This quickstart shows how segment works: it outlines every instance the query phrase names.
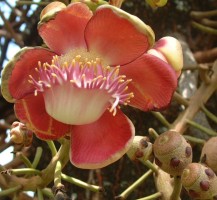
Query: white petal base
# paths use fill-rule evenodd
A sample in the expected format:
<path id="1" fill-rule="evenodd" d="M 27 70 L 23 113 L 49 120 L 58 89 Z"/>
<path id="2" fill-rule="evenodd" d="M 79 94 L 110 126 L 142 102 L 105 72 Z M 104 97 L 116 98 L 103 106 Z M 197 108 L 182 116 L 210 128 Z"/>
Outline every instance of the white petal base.
<path id="1" fill-rule="evenodd" d="M 55 119 L 61 122 L 66 124 L 79 125 L 88 124 L 93 122 L 99 119 L 108 107 L 109 103 L 110 95 L 106 91 L 102 90 L 95 89 L 89 90 L 84 88 L 84 89 L 73 87 L 72 83 L 66 83 L 62 85 L 51 86 L 53 88 L 48 89 L 43 93 L 45 102 L 46 112 Z"/>

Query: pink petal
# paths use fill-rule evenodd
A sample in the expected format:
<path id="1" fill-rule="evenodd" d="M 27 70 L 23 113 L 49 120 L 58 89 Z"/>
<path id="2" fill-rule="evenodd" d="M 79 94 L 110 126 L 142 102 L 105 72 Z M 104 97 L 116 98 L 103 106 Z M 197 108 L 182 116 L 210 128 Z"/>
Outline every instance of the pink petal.
<path id="1" fill-rule="evenodd" d="M 128 63 L 140 56 L 150 48 L 154 41 L 154 34 L 151 28 L 145 24 L 138 18 L 125 12 L 118 8 L 107 5 L 106 6 L 102 6 L 97 9 L 96 12 L 89 22 L 85 31 L 85 37 L 87 42 L 88 50 L 97 54 L 101 55 L 106 64 L 113 65 L 119 65 Z"/>
<path id="2" fill-rule="evenodd" d="M 34 92 L 34 88 L 33 85 L 28 82 L 29 78 L 29 75 L 32 75 L 33 77 L 37 77 L 37 73 L 35 70 L 36 67 L 38 67 L 38 61 L 41 61 L 42 63 L 46 62 L 50 62 L 55 54 L 52 52 L 44 48 L 38 47 L 34 47 L 36 48 L 24 48 L 17 54 L 15 56 L 5 67 L 3 70 L 2 77 L 2 92 L 4 97 L 10 102 L 14 102 L 16 98 L 17 99 L 20 99 L 29 94 Z"/>
<path id="3" fill-rule="evenodd" d="M 72 164 L 80 168 L 92 169 L 97 168 L 101 168 L 106 166 L 114 162 L 123 156 L 129 148 L 133 139 L 135 131 L 132 122 L 120 111 L 117 112 L 116 116 L 114 116 L 107 110 L 102 117 L 97 121 L 88 125 L 76 126 L 73 127 L 71 137 L 71 153 L 70 157 Z"/>
<path id="4" fill-rule="evenodd" d="M 158 110 L 167 107 L 171 100 L 171 98 L 176 88 L 177 84 L 177 78 L 175 73 L 171 66 L 165 62 L 158 58 L 149 54 L 145 54 L 133 62 L 121 67 L 120 70 L 120 74 L 126 75 L 127 79 L 132 79 L 132 81 L 129 85 L 128 91 L 134 93 L 134 97 L 129 104 L 130 105 L 145 111 L 152 110 Z"/>
<path id="5" fill-rule="evenodd" d="M 86 5 L 82 3 L 73 3 L 66 8 L 52 15 L 47 19 L 43 20 L 43 17 L 38 27 L 39 33 L 48 47 L 59 54 L 63 54 L 70 50 L 72 50 L 75 48 L 86 48 L 84 37 L 84 30 L 88 21 L 92 17 L 92 13 Z"/>
<path id="6" fill-rule="evenodd" d="M 23 99 L 16 102 L 15 105 L 15 112 L 20 121 L 26 124 L 27 128 L 33 131 L 40 138 L 45 140 L 50 139 L 57 139 L 65 135 L 70 132 L 70 126 L 57 121 L 50 117 L 47 113 L 45 109 L 44 101 L 43 97 L 41 93 L 40 92 L 37 96 L 31 95 L 28 96 Z"/>

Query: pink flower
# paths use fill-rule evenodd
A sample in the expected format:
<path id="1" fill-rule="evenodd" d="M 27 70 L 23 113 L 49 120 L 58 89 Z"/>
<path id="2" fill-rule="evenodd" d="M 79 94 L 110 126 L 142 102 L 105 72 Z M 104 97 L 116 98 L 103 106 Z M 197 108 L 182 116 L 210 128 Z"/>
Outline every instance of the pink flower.
<path id="1" fill-rule="evenodd" d="M 20 120 L 41 139 L 56 139 L 68 135 L 71 139 L 71 146 L 70 161 L 77 167 L 90 169 L 103 167 L 119 159 L 130 148 L 135 132 L 133 124 L 120 110 L 117 106 L 127 104 L 145 111 L 152 110 L 157 110 L 167 107 L 170 101 L 177 84 L 177 74 L 181 66 L 173 69 L 173 65 L 182 65 L 181 48 L 177 40 L 170 38 L 164 38 L 154 46 L 154 34 L 151 28 L 135 17 L 117 8 L 108 5 L 100 6 L 93 14 L 84 3 L 74 3 L 67 6 L 59 2 L 52 2 L 42 12 L 38 30 L 45 43 L 51 50 L 41 47 L 23 48 L 5 68 L 2 74 L 2 92 L 7 101 L 15 103 L 15 113 Z M 173 49 L 174 60 L 170 59 L 170 48 Z M 147 53 L 153 45 L 153 50 Z"/>

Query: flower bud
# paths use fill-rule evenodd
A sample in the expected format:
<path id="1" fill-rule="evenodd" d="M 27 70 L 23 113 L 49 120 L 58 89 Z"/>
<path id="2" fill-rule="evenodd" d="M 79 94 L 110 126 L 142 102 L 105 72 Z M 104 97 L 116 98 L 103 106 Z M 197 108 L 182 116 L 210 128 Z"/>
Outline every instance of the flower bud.
<path id="1" fill-rule="evenodd" d="M 192 162 L 192 149 L 190 145 L 185 139 L 182 135 L 174 131 L 167 131 L 160 135 L 155 141 L 153 145 L 153 150 L 155 158 L 155 163 L 163 170 L 171 175 L 176 176 L 180 176 L 187 165 Z"/>
<path id="2" fill-rule="evenodd" d="M 46 17 L 51 16 L 55 13 L 60 11 L 61 10 L 67 6 L 64 4 L 64 3 L 56 1 L 55 1 L 51 3 L 46 6 L 42 11 L 40 15 L 40 20 L 44 20 Z"/>
<path id="3" fill-rule="evenodd" d="M 149 50 L 148 53 L 156 56 L 165 61 L 172 66 L 178 76 L 179 76 L 183 67 L 183 57 L 182 48 L 180 42 L 176 39 L 174 37 L 166 36 L 157 41 L 152 49 Z"/>
<path id="4" fill-rule="evenodd" d="M 152 144 L 150 143 L 148 138 L 144 136 L 135 136 L 132 144 L 130 148 L 127 153 L 128 157 L 132 160 L 137 160 L 144 161 L 148 160 L 150 156 L 152 153 Z"/>
<path id="5" fill-rule="evenodd" d="M 202 149 L 201 156 L 201 161 L 205 163 L 208 166 L 216 173 L 217 173 L 217 152 L 216 154 L 217 146 L 217 137 L 213 137 L 209 139 L 204 145 Z"/>
<path id="6" fill-rule="evenodd" d="M 22 123 L 18 122 L 14 122 L 12 125 L 12 128 L 10 132 L 11 140 L 13 142 L 17 144 L 24 144 L 24 146 L 29 146 L 31 144 L 33 136 L 33 133 L 27 129 L 25 125 Z"/>
<path id="7" fill-rule="evenodd" d="M 167 1 L 168 0 L 146 0 L 147 3 L 153 8 L 162 7 L 166 5 Z"/>
<path id="8" fill-rule="evenodd" d="M 190 196 L 194 199 L 205 199 L 216 200 L 217 198 L 217 177 L 211 168 L 206 167 L 199 163 L 191 163 L 185 168 L 181 177 L 181 181 L 183 185 L 183 186 L 188 192 Z"/>

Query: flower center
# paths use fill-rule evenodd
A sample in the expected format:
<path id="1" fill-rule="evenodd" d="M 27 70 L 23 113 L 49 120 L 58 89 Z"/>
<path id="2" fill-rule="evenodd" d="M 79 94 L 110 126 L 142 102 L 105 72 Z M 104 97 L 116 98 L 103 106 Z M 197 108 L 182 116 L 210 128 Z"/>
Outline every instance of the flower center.
<path id="1" fill-rule="evenodd" d="M 39 67 L 35 69 L 38 73 L 38 81 L 30 75 L 30 79 L 29 82 L 35 86 L 35 95 L 42 91 L 44 99 L 46 111 L 50 116 L 59 121 L 66 124 L 77 125 L 88 124 L 93 122 L 100 118 L 107 108 L 114 116 L 116 113 L 116 109 L 119 103 L 126 105 L 133 96 L 133 93 L 127 93 L 128 86 L 126 85 L 132 80 L 125 80 L 125 75 L 119 75 L 119 66 L 115 67 L 105 67 L 101 64 L 101 60 L 97 58 L 94 60 L 83 59 L 79 54 L 69 61 L 68 56 L 54 56 L 51 64 L 45 63 L 42 65 L 39 61 Z"/>

